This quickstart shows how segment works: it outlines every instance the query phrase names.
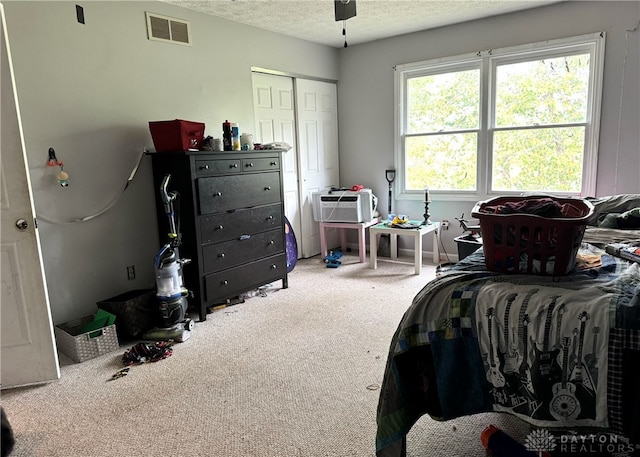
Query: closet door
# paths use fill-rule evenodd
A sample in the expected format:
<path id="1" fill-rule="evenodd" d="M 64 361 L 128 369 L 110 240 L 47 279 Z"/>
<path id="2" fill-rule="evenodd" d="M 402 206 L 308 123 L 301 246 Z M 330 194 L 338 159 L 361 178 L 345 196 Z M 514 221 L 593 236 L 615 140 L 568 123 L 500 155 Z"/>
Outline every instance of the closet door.
<path id="1" fill-rule="evenodd" d="M 267 143 L 278 141 L 285 142 L 292 146 L 291 150 L 283 154 L 283 179 L 284 211 L 287 218 L 290 222 L 296 235 L 299 256 L 302 252 L 301 234 L 301 219 L 298 176 L 298 166 L 296 137 L 294 84 L 291 77 L 254 72 L 252 76 L 256 132 L 254 142 Z"/>
<path id="2" fill-rule="evenodd" d="M 297 239 L 299 256 L 306 258 L 320 254 L 319 225 L 313 218 L 312 192 L 332 186 L 339 186 L 339 161 L 337 119 L 337 88 L 335 83 L 253 72 L 254 106 L 257 132 L 255 140 L 264 143 L 283 141 L 292 146 L 291 150 L 284 154 L 284 191 L 285 213 L 292 225 Z M 332 231 L 328 236 L 328 246 L 338 246 L 338 235 Z"/>
<path id="3" fill-rule="evenodd" d="M 302 208 L 302 230 L 301 235 L 303 247 L 303 257 L 309 257 L 320 253 L 319 224 L 313 220 L 312 201 L 312 193 L 332 186 L 340 186 L 339 177 L 339 163 L 337 109 L 337 87 L 335 83 L 303 79 L 295 79 L 298 132 L 300 183 Z"/>

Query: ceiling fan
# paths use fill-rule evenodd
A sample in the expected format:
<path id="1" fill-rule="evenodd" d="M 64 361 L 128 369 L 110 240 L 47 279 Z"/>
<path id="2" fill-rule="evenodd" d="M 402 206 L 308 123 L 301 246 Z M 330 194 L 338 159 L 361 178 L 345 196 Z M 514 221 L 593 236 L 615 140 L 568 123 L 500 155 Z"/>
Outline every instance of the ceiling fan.
<path id="1" fill-rule="evenodd" d="M 343 28 L 342 33 L 345 38 L 344 47 L 346 48 L 348 45 L 346 39 L 346 20 L 356 16 L 356 0 L 334 0 L 335 14 L 335 21 L 343 21 Z"/>

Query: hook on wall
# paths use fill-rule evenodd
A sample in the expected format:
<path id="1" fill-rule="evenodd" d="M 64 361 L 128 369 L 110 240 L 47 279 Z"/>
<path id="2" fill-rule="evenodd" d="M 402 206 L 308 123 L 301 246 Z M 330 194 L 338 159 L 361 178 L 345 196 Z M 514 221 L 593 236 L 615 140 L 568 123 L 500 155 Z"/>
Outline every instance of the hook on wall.
<path id="1" fill-rule="evenodd" d="M 64 170 L 64 163 L 57 159 L 54 148 L 49 148 L 48 153 L 48 160 L 47 165 L 50 167 L 59 166 L 60 170 L 56 176 L 58 183 L 61 187 L 68 187 L 69 183 L 69 176 Z"/>

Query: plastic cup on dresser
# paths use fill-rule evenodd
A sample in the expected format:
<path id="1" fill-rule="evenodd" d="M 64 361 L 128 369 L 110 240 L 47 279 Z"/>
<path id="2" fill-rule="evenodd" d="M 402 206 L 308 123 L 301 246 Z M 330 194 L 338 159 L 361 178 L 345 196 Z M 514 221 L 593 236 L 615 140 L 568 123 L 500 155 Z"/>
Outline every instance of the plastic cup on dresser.
<path id="1" fill-rule="evenodd" d="M 253 150 L 254 146 L 253 135 L 249 133 L 242 133 L 240 139 L 241 145 L 241 149 L 244 150 Z"/>

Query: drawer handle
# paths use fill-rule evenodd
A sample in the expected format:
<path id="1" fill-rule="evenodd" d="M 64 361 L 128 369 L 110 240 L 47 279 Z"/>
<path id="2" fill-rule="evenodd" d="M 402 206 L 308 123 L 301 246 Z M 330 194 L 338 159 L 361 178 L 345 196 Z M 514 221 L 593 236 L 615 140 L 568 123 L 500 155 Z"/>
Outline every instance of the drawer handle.
<path id="1" fill-rule="evenodd" d="M 249 167 L 253 167 L 254 165 L 251 161 L 249 164 L 248 162 L 246 166 Z"/>
<path id="2" fill-rule="evenodd" d="M 224 227 L 221 225 L 220 225 L 215 229 L 218 230 L 222 230 Z"/>
<path id="3" fill-rule="evenodd" d="M 225 258 L 225 254 L 223 253 L 219 253 L 218 256 L 220 258 Z"/>
<path id="4" fill-rule="evenodd" d="M 277 164 L 277 162 L 273 161 L 269 164 L 272 166 L 276 166 Z"/>
<path id="5" fill-rule="evenodd" d="M 271 215 L 267 217 L 267 220 L 272 220 L 275 218 L 273 217 L 275 216 Z"/>
<path id="6" fill-rule="evenodd" d="M 266 191 L 270 191 L 271 190 L 271 186 L 265 186 L 264 190 Z"/>
<path id="7" fill-rule="evenodd" d="M 244 234 L 239 237 L 239 240 L 242 241 L 247 240 L 251 238 L 251 235 Z"/>
<path id="8" fill-rule="evenodd" d="M 277 265 L 273 264 L 271 265 L 271 269 L 275 270 L 276 268 L 277 270 Z"/>
<path id="9" fill-rule="evenodd" d="M 275 243 L 274 240 L 270 240 L 268 244 L 271 245 L 273 245 Z"/>
<path id="10" fill-rule="evenodd" d="M 237 163 L 233 163 L 235 164 L 230 165 L 230 168 L 238 168 L 238 164 Z"/>
<path id="11" fill-rule="evenodd" d="M 219 284 L 224 285 L 228 285 L 228 281 L 226 280 L 224 280 Z"/>
<path id="12" fill-rule="evenodd" d="M 216 191 L 213 195 L 214 197 L 219 196 L 223 195 L 222 194 L 219 190 L 217 193 Z"/>
<path id="13" fill-rule="evenodd" d="M 199 167 L 201 171 L 202 170 L 207 170 L 209 169 L 209 165 L 203 165 Z"/>

